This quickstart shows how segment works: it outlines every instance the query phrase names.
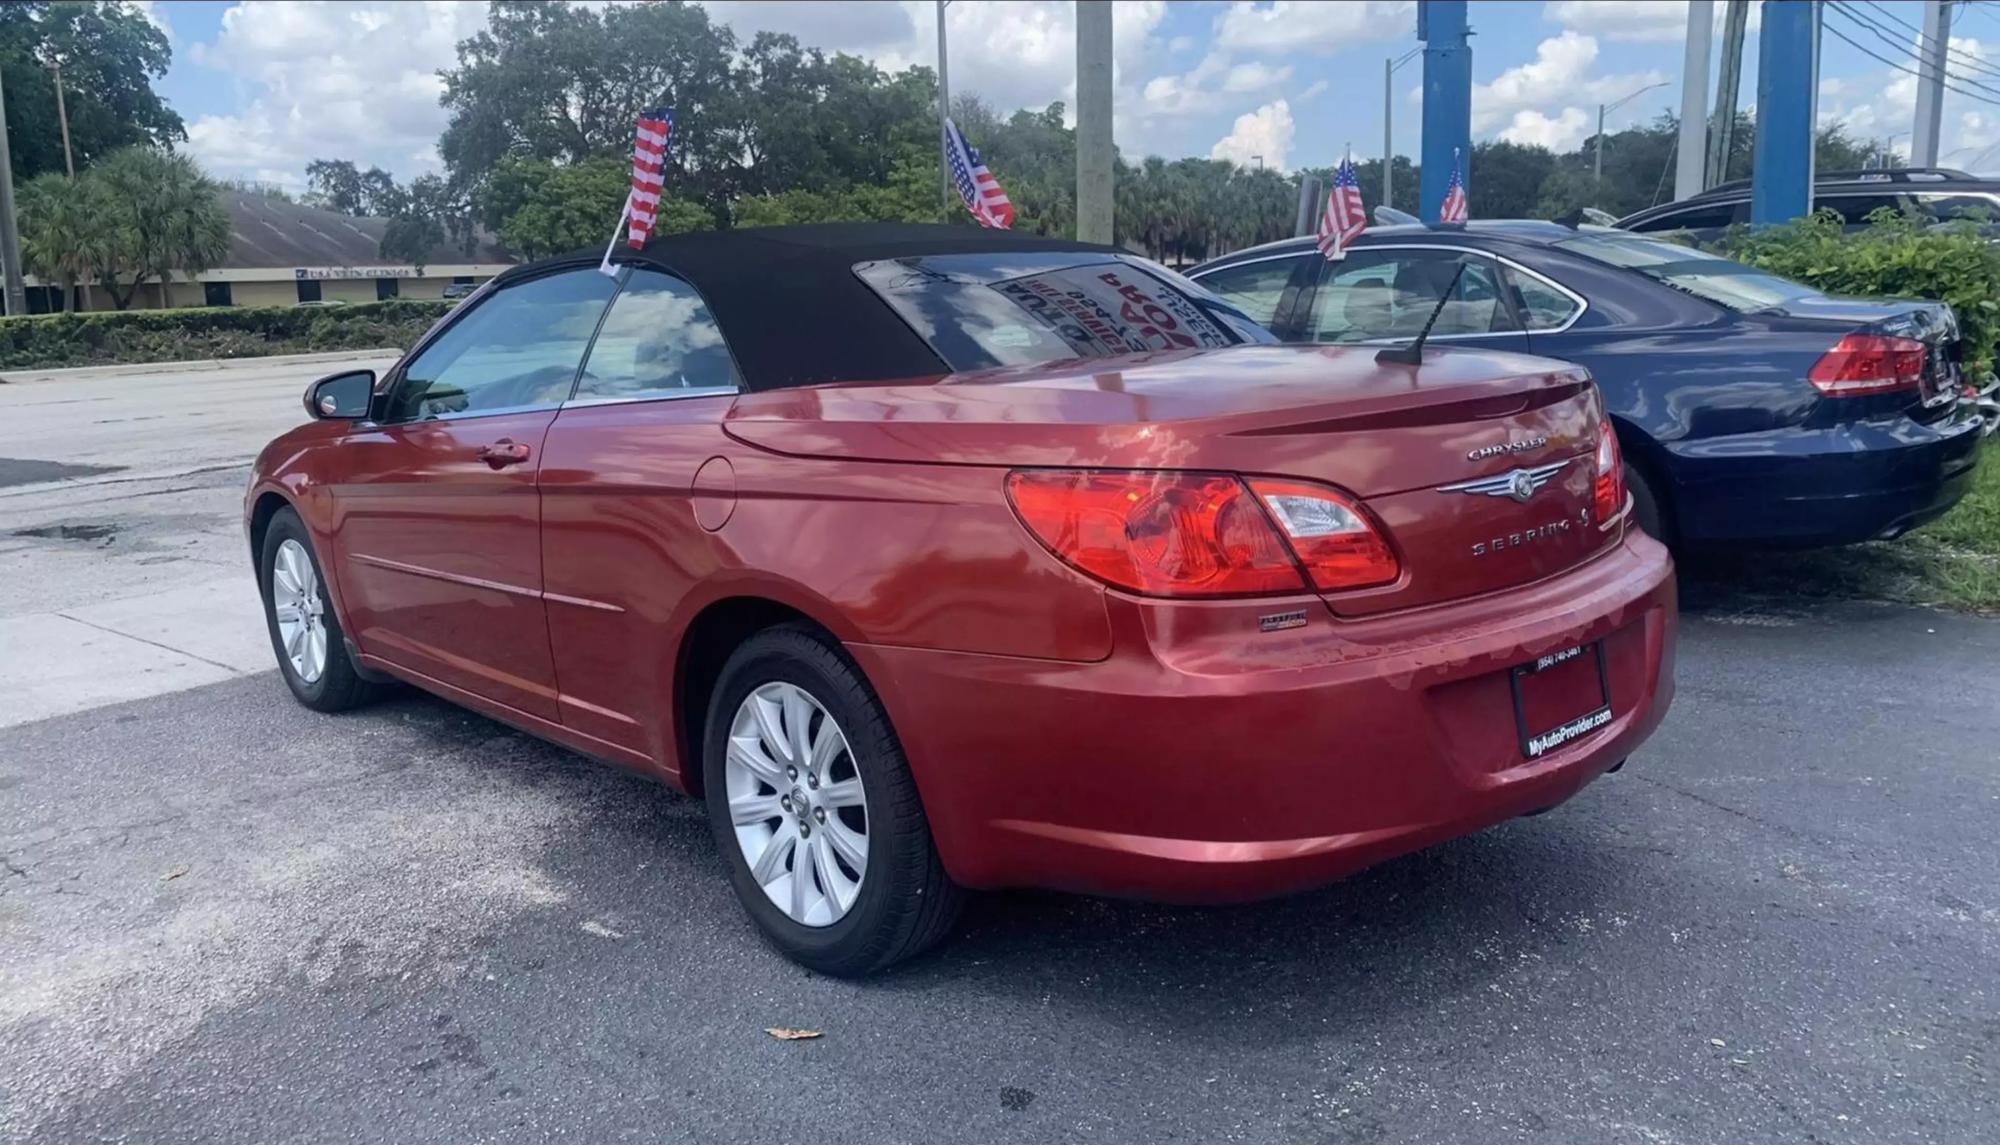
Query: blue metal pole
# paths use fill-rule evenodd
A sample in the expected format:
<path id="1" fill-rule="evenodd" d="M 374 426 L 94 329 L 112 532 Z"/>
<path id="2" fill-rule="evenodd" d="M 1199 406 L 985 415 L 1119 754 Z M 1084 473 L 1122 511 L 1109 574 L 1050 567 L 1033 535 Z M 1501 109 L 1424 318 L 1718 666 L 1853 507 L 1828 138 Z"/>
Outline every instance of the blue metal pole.
<path id="1" fill-rule="evenodd" d="M 1419 0 L 1418 37 L 1424 41 L 1420 213 L 1425 223 L 1437 223 L 1449 183 L 1455 149 L 1461 157 L 1462 174 L 1468 189 L 1472 186 L 1470 131 L 1471 62 L 1466 0 Z"/>
<path id="2" fill-rule="evenodd" d="M 1815 130 L 1814 117 L 1818 56 L 1817 5 L 1809 0 L 1765 0 L 1759 42 L 1759 64 L 1751 219 L 1753 223 L 1780 223 L 1806 215 L 1811 209 Z"/>

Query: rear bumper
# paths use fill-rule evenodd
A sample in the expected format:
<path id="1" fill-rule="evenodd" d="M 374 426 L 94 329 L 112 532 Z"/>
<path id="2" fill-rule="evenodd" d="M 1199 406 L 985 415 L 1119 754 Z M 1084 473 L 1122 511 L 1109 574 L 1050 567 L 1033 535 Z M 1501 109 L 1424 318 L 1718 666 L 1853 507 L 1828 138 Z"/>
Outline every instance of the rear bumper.
<path id="1" fill-rule="evenodd" d="M 1115 649 L 1103 662 L 1078 664 L 863 645 L 849 646 L 885 701 L 910 759 L 947 868 L 963 884 L 978 887 L 1033 886 L 1176 901 L 1230 901 L 1270 896 L 1330 881 L 1374 862 L 1560 803 L 1636 748 L 1657 726 L 1671 700 L 1676 611 L 1671 562 L 1661 547 L 1636 533 L 1588 565 L 1544 582 L 1454 604 L 1363 620 L 1335 620 L 1321 612 L 1305 628 L 1271 634 L 1173 619 L 1178 609 L 1112 597 Z M 1533 761 L 1522 760 L 1507 669 L 1544 653 L 1602 639 L 1614 714 L 1610 723 Z"/>
<path id="2" fill-rule="evenodd" d="M 1791 429 L 1758 435 L 1668 444 L 1676 468 L 1676 520 L 1681 538 L 1695 544 L 1746 544 L 1805 547 L 1853 543 L 1899 535 L 1948 511 L 1968 490 L 1979 457 L 1980 425 L 1977 418 L 1960 414 L 1931 426 L 1903 418 L 1815 430 Z"/>

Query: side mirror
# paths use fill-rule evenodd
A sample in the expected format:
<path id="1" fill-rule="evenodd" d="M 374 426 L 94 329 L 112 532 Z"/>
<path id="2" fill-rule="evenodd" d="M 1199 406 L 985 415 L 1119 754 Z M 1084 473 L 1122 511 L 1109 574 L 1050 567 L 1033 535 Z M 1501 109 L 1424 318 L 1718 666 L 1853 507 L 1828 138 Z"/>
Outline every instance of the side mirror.
<path id="1" fill-rule="evenodd" d="M 357 420 L 367 417 L 372 403 L 376 376 L 373 370 L 357 370 L 322 377 L 310 384 L 304 396 L 305 411 L 314 419 L 336 419 Z"/>

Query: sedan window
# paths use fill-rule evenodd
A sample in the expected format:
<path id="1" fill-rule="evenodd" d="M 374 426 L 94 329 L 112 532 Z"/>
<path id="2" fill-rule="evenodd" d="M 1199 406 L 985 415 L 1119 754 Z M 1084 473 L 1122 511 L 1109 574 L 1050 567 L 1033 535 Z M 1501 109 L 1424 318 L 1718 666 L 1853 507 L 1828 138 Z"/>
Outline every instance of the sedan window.
<path id="1" fill-rule="evenodd" d="M 1273 326 L 1286 287 L 1306 255 L 1282 258 L 1267 258 L 1223 267 L 1202 275 L 1199 280 L 1200 284 L 1235 305 L 1248 317 L 1267 328 Z"/>
<path id="2" fill-rule="evenodd" d="M 1584 233 L 1554 245 L 1576 254 L 1639 273 L 1658 282 L 1738 312 L 1753 312 L 1772 308 L 1794 299 L 1818 294 L 1808 286 L 1682 245 L 1632 235 L 1602 231 Z"/>
<path id="3" fill-rule="evenodd" d="M 616 284 L 593 268 L 546 275 L 501 288 L 451 325 L 408 365 L 393 393 L 387 420 L 400 421 L 490 413 L 559 403 L 568 397 L 586 347 Z"/>
<path id="4" fill-rule="evenodd" d="M 1558 330 L 1582 310 L 1582 304 L 1566 292 L 1534 275 L 1507 268 L 1504 273 L 1505 279 L 1514 289 L 1520 304 L 1526 328 L 1531 332 Z"/>
<path id="5" fill-rule="evenodd" d="M 1305 326 L 1308 339 L 1320 342 L 1351 342 L 1417 336 L 1434 311 L 1439 311 L 1432 337 L 1517 333 L 1521 328 L 1502 288 L 1499 265 L 1488 259 L 1446 249 L 1359 249 L 1340 262 L 1325 264 Z M 1463 261 L 1466 266 L 1441 311 L 1437 305 Z"/>
<path id="6" fill-rule="evenodd" d="M 575 395 L 580 400 L 626 400 L 684 395 L 693 392 L 734 390 L 739 385 L 736 371 L 720 331 L 701 296 L 684 280 L 655 271 L 635 269 L 615 299 L 593 344 Z"/>

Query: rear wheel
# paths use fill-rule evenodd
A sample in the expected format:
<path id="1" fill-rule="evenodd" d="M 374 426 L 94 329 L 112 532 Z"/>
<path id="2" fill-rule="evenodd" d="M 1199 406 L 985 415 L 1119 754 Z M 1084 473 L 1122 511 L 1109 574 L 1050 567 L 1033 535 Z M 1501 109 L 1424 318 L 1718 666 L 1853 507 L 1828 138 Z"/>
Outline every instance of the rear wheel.
<path id="1" fill-rule="evenodd" d="M 1632 498 L 1634 523 L 1648 535 L 1664 544 L 1672 545 L 1669 526 L 1664 521 L 1659 500 L 1653 489 L 1638 470 L 1628 462 L 1624 467 L 1624 480 Z"/>
<path id="2" fill-rule="evenodd" d="M 288 507 L 278 511 L 270 520 L 262 543 L 259 571 L 269 633 L 286 684 L 300 704 L 321 712 L 335 712 L 358 706 L 372 697 L 375 688 L 359 675 L 347 651 L 339 619 L 333 607 L 308 533 L 295 511 Z"/>
<path id="3" fill-rule="evenodd" d="M 704 740 L 704 781 L 711 824 L 739 898 L 764 935 L 786 956 L 816 971 L 839 976 L 864 975 L 910 957 L 942 938 L 955 918 L 964 893 L 944 873 L 906 760 L 877 696 L 835 642 L 807 626 L 782 626 L 751 637 L 730 657 L 719 678 Z"/>

